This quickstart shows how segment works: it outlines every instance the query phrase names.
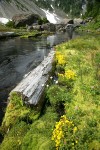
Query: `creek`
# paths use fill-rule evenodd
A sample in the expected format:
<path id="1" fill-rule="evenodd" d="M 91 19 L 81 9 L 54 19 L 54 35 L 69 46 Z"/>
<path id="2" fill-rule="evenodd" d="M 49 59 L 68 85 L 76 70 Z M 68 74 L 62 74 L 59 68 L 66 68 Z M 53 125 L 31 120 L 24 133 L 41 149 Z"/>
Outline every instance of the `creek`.
<path id="1" fill-rule="evenodd" d="M 10 91 L 22 80 L 25 75 L 26 74 L 40 64 L 50 51 L 53 46 L 76 37 L 79 35 L 75 32 L 69 31 L 68 32 L 51 35 L 47 37 L 39 37 L 36 39 L 35 40 L 31 39 L 21 39 L 18 37 L 0 41 L 0 124 L 1 124 L 8 101 L 7 101 Z"/>

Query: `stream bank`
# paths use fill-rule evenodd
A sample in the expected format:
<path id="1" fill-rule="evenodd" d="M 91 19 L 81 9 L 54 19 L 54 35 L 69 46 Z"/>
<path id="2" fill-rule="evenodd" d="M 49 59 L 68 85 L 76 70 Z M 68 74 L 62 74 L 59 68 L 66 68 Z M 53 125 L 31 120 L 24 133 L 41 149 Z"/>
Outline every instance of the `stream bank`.
<path id="1" fill-rule="evenodd" d="M 0 123 L 2 120 L 2 118 L 4 114 L 6 105 L 7 105 L 7 98 L 9 93 L 23 78 L 25 74 L 26 74 L 40 64 L 41 62 L 44 58 L 50 51 L 53 46 L 76 37 L 78 34 L 74 32 L 68 31 L 70 32 L 62 33 L 61 33 L 45 37 L 39 37 L 35 39 L 20 39 L 19 37 L 11 39 L 0 41 L 0 108 L 1 112 L 0 113 Z"/>

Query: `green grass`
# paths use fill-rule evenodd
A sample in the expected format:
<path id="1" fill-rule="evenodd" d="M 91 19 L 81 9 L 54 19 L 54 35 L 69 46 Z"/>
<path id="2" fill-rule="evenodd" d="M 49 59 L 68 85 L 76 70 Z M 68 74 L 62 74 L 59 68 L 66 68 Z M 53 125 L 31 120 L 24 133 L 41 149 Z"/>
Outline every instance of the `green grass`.
<path id="1" fill-rule="evenodd" d="M 100 15 L 97 16 L 97 17 L 90 22 L 86 23 L 86 24 L 81 26 L 79 29 L 79 30 L 92 32 L 93 33 L 94 32 L 95 34 L 95 32 L 99 34 L 100 34 Z"/>
<path id="2" fill-rule="evenodd" d="M 65 113 L 69 120 L 71 119 L 78 128 L 78 133 L 77 137 L 78 143 L 76 147 L 76 149 L 91 150 L 100 148 L 100 90 L 99 92 L 100 86 L 100 37 L 90 36 L 86 36 L 84 37 L 78 38 L 67 43 L 57 46 L 56 45 L 56 49 L 60 51 L 66 58 L 67 63 L 65 67 L 66 68 L 70 68 L 73 70 L 75 70 L 77 75 L 76 80 L 70 94 L 72 94 L 73 95 L 70 103 L 69 104 L 66 100 L 65 105 Z M 93 145 L 94 142 L 94 147 Z"/>
<path id="3" fill-rule="evenodd" d="M 6 25 L 0 24 L 0 32 L 4 32 L 11 31 L 11 28 L 4 26 Z"/>

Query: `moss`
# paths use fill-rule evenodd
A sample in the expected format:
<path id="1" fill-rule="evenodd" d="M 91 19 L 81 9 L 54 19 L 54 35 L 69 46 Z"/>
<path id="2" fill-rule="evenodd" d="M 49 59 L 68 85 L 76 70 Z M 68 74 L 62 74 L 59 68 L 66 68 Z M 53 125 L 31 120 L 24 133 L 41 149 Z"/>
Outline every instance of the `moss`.
<path id="1" fill-rule="evenodd" d="M 10 128 L 20 120 L 24 120 L 24 121 L 28 122 L 32 121 L 31 122 L 36 119 L 38 118 L 39 114 L 38 112 L 33 109 L 32 111 L 31 108 L 27 107 L 22 100 L 22 96 L 15 92 L 13 92 L 10 97 L 10 101 L 7 107 L 6 111 L 5 116 L 2 123 L 2 127 L 4 130 Z"/>
<path id="2" fill-rule="evenodd" d="M 49 149 L 53 150 L 53 146 L 54 146 L 51 140 L 52 130 L 54 124 L 57 119 L 57 115 L 53 110 L 51 107 L 48 107 L 45 114 L 38 120 L 34 122 L 31 126 L 30 130 L 27 133 L 23 140 L 22 149 L 23 150 L 28 150 L 26 149 L 32 150 L 30 149 L 35 150 L 39 149 L 42 150 L 51 150 Z"/>
<path id="3" fill-rule="evenodd" d="M 32 37 L 36 37 L 37 33 L 38 34 L 40 33 L 37 31 L 34 31 L 30 32 L 22 32 L 22 36 L 21 34 L 20 38 L 27 38 Z"/>
<path id="4" fill-rule="evenodd" d="M 50 150 L 52 146 L 50 145 L 52 144 L 51 140 L 46 137 L 43 136 L 43 135 L 36 133 L 38 134 L 33 134 L 33 135 L 29 133 L 27 136 L 27 137 L 24 138 L 25 142 L 24 144 L 23 142 L 22 150 L 28 150 L 26 149 L 31 150 L 39 150 L 37 149 L 42 150 Z"/>
<path id="5" fill-rule="evenodd" d="M 16 123 L 12 128 L 11 130 L 8 130 L 6 135 L 1 145 L 0 150 L 7 150 L 5 149 L 12 150 L 16 150 L 21 148 L 21 143 L 22 145 L 23 138 L 28 130 L 29 130 L 29 125 L 28 125 L 24 122 L 21 121 L 21 122 Z"/>

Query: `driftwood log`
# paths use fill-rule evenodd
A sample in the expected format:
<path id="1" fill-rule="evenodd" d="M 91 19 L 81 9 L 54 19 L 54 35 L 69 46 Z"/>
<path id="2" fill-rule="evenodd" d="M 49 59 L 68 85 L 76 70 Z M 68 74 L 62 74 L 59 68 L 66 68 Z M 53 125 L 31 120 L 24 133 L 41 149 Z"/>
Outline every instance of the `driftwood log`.
<path id="1" fill-rule="evenodd" d="M 54 52 L 55 53 L 53 49 L 52 49 L 46 58 L 44 58 L 44 59 L 39 66 L 38 66 L 26 75 L 20 83 L 11 91 L 10 96 L 12 92 L 17 92 L 17 93 L 22 95 L 22 98 L 26 103 L 34 105 L 38 104 L 39 101 L 43 92 L 47 81 L 49 77 L 49 72 L 50 72 L 52 68 L 52 64 L 54 56 Z"/>
<path id="2" fill-rule="evenodd" d="M 3 39 L 13 37 L 17 37 L 18 35 L 16 33 L 12 32 L 0 32 L 0 39 Z"/>

